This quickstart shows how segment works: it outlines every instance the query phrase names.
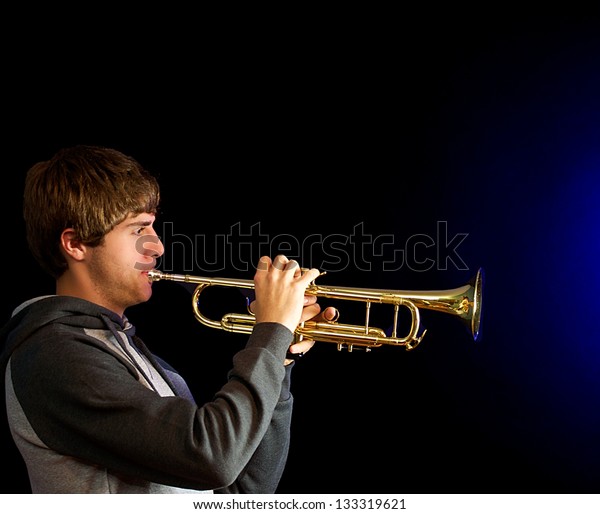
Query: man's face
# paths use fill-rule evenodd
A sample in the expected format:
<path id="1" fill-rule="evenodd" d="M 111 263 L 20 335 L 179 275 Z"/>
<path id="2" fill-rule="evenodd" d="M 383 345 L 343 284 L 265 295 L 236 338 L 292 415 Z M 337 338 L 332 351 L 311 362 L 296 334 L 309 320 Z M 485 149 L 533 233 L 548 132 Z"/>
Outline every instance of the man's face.
<path id="1" fill-rule="evenodd" d="M 122 315 L 125 308 L 147 301 L 152 295 L 152 284 L 148 277 L 148 271 L 155 267 L 157 258 L 163 254 L 164 248 L 153 227 L 155 215 L 147 213 L 134 216 L 131 215 L 118 225 L 106 235 L 103 244 L 90 249 L 90 257 L 88 267 L 93 285 L 102 305 Z"/>

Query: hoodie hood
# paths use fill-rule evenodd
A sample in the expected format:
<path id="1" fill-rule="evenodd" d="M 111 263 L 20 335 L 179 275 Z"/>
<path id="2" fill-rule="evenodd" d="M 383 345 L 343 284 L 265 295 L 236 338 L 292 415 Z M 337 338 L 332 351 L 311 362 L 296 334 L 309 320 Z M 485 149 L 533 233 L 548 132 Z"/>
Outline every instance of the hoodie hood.
<path id="1" fill-rule="evenodd" d="M 110 328 L 107 322 L 109 320 L 124 328 L 126 321 L 114 312 L 83 299 L 67 296 L 43 296 L 25 302 L 15 309 L 11 318 L 0 331 L 0 371 L 3 375 L 8 361 L 16 348 L 38 330 L 54 321 L 59 320 L 64 324 L 93 329 Z"/>

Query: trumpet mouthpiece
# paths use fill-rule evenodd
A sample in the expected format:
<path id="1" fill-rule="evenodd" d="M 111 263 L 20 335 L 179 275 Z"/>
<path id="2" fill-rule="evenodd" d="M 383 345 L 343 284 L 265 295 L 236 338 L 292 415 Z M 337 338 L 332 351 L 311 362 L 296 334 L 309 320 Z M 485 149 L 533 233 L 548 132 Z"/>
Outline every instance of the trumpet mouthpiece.
<path id="1" fill-rule="evenodd" d="M 157 281 L 162 279 L 164 274 L 157 270 L 150 270 L 148 273 L 148 279 L 151 281 Z"/>

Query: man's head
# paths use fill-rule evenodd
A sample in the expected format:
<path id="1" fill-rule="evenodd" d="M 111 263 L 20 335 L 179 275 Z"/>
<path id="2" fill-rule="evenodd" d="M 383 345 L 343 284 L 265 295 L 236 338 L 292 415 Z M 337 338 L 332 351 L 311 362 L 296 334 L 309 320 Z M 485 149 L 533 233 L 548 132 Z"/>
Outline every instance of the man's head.
<path id="1" fill-rule="evenodd" d="M 33 255 L 40 265 L 56 279 L 67 269 L 67 263 L 60 249 L 60 236 L 65 229 L 70 228 L 74 230 L 79 241 L 93 248 L 103 242 L 104 236 L 131 214 L 156 213 L 160 198 L 158 181 L 135 160 L 115 150 L 101 147 L 80 145 L 59 150 L 50 160 L 37 163 L 28 171 L 25 184 L 23 213 L 26 225 L 28 243 Z"/>

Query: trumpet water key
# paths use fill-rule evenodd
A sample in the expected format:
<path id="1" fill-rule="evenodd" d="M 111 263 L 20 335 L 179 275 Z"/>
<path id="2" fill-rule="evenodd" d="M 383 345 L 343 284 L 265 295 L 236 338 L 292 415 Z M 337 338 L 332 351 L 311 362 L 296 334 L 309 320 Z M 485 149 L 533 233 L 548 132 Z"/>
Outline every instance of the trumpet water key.
<path id="1" fill-rule="evenodd" d="M 421 331 L 420 308 L 442 312 L 457 317 L 466 327 L 475 341 L 479 339 L 482 306 L 483 271 L 481 267 L 466 285 L 452 289 L 442 290 L 388 290 L 319 285 L 314 281 L 307 287 L 306 294 L 324 298 L 362 302 L 365 304 L 365 319 L 362 325 L 343 324 L 336 321 L 307 321 L 299 325 L 295 332 L 295 340 L 310 339 L 315 341 L 335 343 L 338 349 L 352 351 L 354 347 L 369 350 L 383 345 L 400 346 L 408 350 L 414 349 L 421 341 L 426 331 Z M 255 319 L 248 306 L 248 313 L 227 313 L 219 320 L 208 318 L 200 309 L 200 295 L 209 287 L 230 287 L 254 290 L 254 281 L 248 279 L 218 278 L 166 273 L 152 269 L 148 274 L 149 279 L 153 281 L 165 280 L 197 284 L 192 297 L 192 307 L 196 319 L 206 326 L 231 332 L 250 334 L 255 323 Z M 392 328 L 389 334 L 383 329 L 369 326 L 371 304 L 389 304 L 393 306 L 393 315 Z M 397 330 L 400 306 L 408 309 L 411 315 L 411 325 L 406 335 L 398 335 Z"/>

